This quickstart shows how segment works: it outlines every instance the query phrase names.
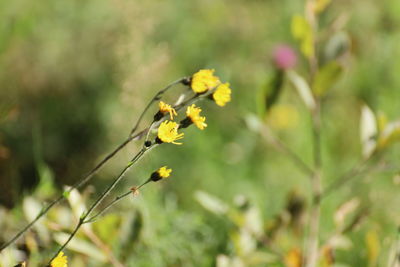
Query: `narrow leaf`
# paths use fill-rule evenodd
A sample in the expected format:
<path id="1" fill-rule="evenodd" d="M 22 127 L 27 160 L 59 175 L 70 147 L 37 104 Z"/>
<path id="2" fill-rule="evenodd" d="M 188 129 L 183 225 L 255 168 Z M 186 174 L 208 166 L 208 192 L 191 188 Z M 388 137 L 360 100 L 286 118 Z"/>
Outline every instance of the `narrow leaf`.
<path id="1" fill-rule="evenodd" d="M 297 90 L 300 96 L 305 104 L 308 108 L 310 110 L 314 110 L 316 105 L 314 97 L 308 84 L 305 80 L 304 78 L 299 75 L 294 71 L 288 71 L 288 77 L 291 82 Z"/>
<path id="2" fill-rule="evenodd" d="M 362 108 L 361 112 L 360 131 L 360 135 L 362 147 L 362 153 L 365 158 L 369 157 L 376 147 L 376 141 L 375 139 L 377 135 L 377 127 L 376 118 L 372 110 L 366 105 L 365 104 Z"/>
<path id="3" fill-rule="evenodd" d="M 343 71 L 343 69 L 341 65 L 334 61 L 331 62 L 326 64 L 317 72 L 313 86 L 313 91 L 317 96 L 321 96 L 325 94 L 327 90 L 329 90 L 336 82 L 340 77 Z"/>

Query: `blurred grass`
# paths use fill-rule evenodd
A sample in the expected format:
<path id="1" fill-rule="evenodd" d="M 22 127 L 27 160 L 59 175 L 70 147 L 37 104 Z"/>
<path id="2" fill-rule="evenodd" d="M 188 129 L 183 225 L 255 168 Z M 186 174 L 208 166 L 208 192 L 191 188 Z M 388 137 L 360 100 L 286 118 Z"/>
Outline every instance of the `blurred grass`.
<path id="1" fill-rule="evenodd" d="M 174 169 L 173 177 L 161 185 L 148 186 L 138 201 L 121 204 L 116 212 L 124 222 L 143 215 L 142 237 L 120 249 L 117 240 L 110 244 L 125 261 L 133 266 L 214 266 L 217 254 L 233 254 L 229 236 L 230 225 L 222 218 L 214 217 L 202 208 L 193 197 L 195 191 L 202 190 L 230 203 L 237 194 L 246 195 L 261 211 L 266 222 L 283 210 L 288 193 L 296 189 L 305 199 L 310 186 L 306 177 L 290 162 L 247 128 L 244 118 L 255 111 L 256 93 L 271 73 L 270 53 L 277 43 L 295 44 L 290 34 L 290 17 L 303 11 L 303 1 L 254 0 L 146 1 L 97 0 L 49 1 L 6 0 L 0 2 L 0 147 L 8 153 L 0 153 L 0 201 L 4 206 L 15 209 L 6 212 L 7 232 L 3 239 L 24 225 L 20 205 L 24 197 L 32 193 L 43 174 L 42 168 L 48 168 L 58 187 L 75 181 L 127 135 L 134 121 L 152 95 L 160 88 L 179 77 L 189 75 L 201 68 L 215 68 L 222 79 L 230 82 L 233 89 L 233 101 L 224 110 L 209 103 L 202 103 L 209 127 L 203 132 L 188 128 L 183 146 L 164 146 L 145 158 L 139 168 L 129 174 L 124 189 L 137 183 L 161 165 L 169 165 Z M 330 93 L 324 105 L 323 144 L 325 184 L 353 165 L 360 158 L 359 131 L 359 110 L 363 102 L 386 113 L 390 119 L 399 118 L 400 98 L 399 58 L 400 54 L 400 3 L 396 0 L 370 1 L 354 1 L 335 1 L 322 16 L 322 28 L 342 13 L 348 17 L 347 30 L 353 45 L 345 75 Z M 322 237 L 326 237 L 333 229 L 332 212 L 348 198 L 357 197 L 370 209 L 368 218 L 358 231 L 349 234 L 355 249 L 338 253 L 338 259 L 349 266 L 366 266 L 365 232 L 376 228 L 384 251 L 388 251 L 400 218 L 394 211 L 399 206 L 398 187 L 388 175 L 372 175 L 366 179 L 360 179 L 329 197 L 323 205 Z M 297 113 L 299 122 L 291 128 L 278 131 L 280 135 L 308 164 L 312 160 L 310 121 L 305 109 L 293 89 L 287 85 L 279 102 L 292 106 Z M 95 189 L 98 193 L 128 160 L 138 146 L 132 144 L 95 178 Z M 74 266 L 81 266 L 87 259 L 73 253 Z M 399 159 L 398 145 L 390 151 L 389 159 Z M 304 71 L 306 61 L 300 60 L 298 69 Z M 51 199 L 49 195 L 36 195 L 40 200 Z M 53 241 L 46 251 L 56 247 Z"/>

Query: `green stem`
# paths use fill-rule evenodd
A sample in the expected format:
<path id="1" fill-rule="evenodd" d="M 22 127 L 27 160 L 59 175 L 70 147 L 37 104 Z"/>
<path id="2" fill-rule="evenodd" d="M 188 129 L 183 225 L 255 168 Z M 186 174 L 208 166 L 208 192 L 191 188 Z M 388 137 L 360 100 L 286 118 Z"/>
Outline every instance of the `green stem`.
<path id="1" fill-rule="evenodd" d="M 101 210 L 96 214 L 91 217 L 84 222 L 85 223 L 93 223 L 111 207 L 122 199 L 129 195 L 133 193 L 131 190 L 127 192 L 119 196 L 118 196 L 111 202 L 107 205 Z M 148 180 L 136 188 L 136 190 L 140 189 L 140 188 L 152 180 L 149 179 Z"/>
<path id="2" fill-rule="evenodd" d="M 77 189 L 89 182 L 94 175 L 112 158 L 129 143 L 133 140 L 140 139 L 143 135 L 143 133 L 147 133 L 149 131 L 149 127 L 140 132 L 135 134 L 144 116 L 152 104 L 160 99 L 162 95 L 175 85 L 181 83 L 188 79 L 185 77 L 177 80 L 171 83 L 164 88 L 157 92 L 155 96 L 152 98 L 146 107 L 142 112 L 135 124 L 131 130 L 128 138 L 118 146 L 98 163 L 93 169 L 76 183 L 70 187 L 70 189 L 62 193 L 59 197 L 54 200 L 49 204 L 29 223 L 9 240 L 3 244 L 0 248 L 0 252 L 12 244 L 18 239 L 26 232 L 41 218 L 54 206 L 66 198 L 73 189 Z"/>
<path id="3" fill-rule="evenodd" d="M 127 165 L 108 187 L 106 189 L 100 196 L 80 218 L 78 223 L 74 230 L 70 235 L 66 242 L 59 248 L 51 260 L 50 259 L 49 266 L 53 259 L 57 257 L 57 256 L 68 244 L 73 238 L 76 234 L 81 226 L 85 223 L 86 223 L 86 219 L 91 213 L 104 199 L 112 190 L 123 178 L 125 175 L 133 165 L 139 161 L 147 151 L 149 151 L 151 147 L 147 148 L 143 147 L 132 159 Z"/>

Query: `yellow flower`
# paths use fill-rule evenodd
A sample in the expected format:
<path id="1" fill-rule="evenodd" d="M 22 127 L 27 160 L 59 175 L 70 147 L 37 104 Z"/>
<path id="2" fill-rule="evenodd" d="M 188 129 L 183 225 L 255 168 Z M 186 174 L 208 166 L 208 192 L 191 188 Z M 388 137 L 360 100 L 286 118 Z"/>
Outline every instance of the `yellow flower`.
<path id="1" fill-rule="evenodd" d="M 179 145 L 183 143 L 179 143 L 175 142 L 175 141 L 183 138 L 184 134 L 185 133 L 178 133 L 178 130 L 179 126 L 176 122 L 165 120 L 167 121 L 162 122 L 158 129 L 158 136 L 157 134 L 158 140 L 156 140 L 160 143 L 164 142 L 167 143 L 171 143 Z"/>
<path id="2" fill-rule="evenodd" d="M 197 93 L 203 93 L 214 88 L 220 84 L 220 81 L 218 77 L 213 75 L 213 74 L 215 70 L 211 69 L 204 69 L 199 71 L 192 76 L 191 85 L 192 90 Z"/>
<path id="3" fill-rule="evenodd" d="M 62 252 L 60 252 L 57 256 L 57 257 L 52 260 L 51 263 L 51 267 L 67 267 L 67 257 L 63 255 L 65 254 Z"/>
<path id="4" fill-rule="evenodd" d="M 169 177 L 171 172 L 172 172 L 172 169 L 168 169 L 167 166 L 163 166 L 156 171 L 152 173 L 150 180 L 154 181 L 155 182 L 165 178 L 167 178 Z"/>
<path id="5" fill-rule="evenodd" d="M 205 122 L 206 118 L 201 116 L 200 117 L 201 108 L 195 106 L 195 104 L 190 105 L 192 106 L 187 107 L 186 114 L 187 118 L 189 118 L 191 122 L 195 124 L 200 130 L 203 130 L 207 125 Z"/>
<path id="6" fill-rule="evenodd" d="M 159 110 L 164 116 L 167 113 L 169 113 L 171 121 L 173 118 L 173 116 L 177 116 L 177 114 L 174 108 L 172 108 L 172 106 L 162 101 L 160 101 L 159 104 Z"/>
<path id="7" fill-rule="evenodd" d="M 302 255 L 300 250 L 298 249 L 291 249 L 285 256 L 285 262 L 286 266 L 291 267 L 300 267 L 302 262 Z"/>
<path id="8" fill-rule="evenodd" d="M 160 177 L 163 178 L 167 178 L 169 177 L 171 172 L 172 172 L 172 169 L 167 169 L 167 166 L 162 166 L 164 167 L 159 168 L 157 171 Z"/>
<path id="9" fill-rule="evenodd" d="M 225 104 L 231 101 L 231 89 L 229 88 L 230 84 L 229 83 L 225 83 L 220 85 L 219 85 L 215 92 L 213 94 L 213 98 L 218 106 L 225 106 Z"/>

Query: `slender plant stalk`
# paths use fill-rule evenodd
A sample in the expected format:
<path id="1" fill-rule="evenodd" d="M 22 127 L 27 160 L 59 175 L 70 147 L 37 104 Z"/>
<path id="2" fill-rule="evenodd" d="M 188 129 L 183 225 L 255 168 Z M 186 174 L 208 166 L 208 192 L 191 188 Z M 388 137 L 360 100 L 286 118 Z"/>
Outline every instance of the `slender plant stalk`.
<path id="1" fill-rule="evenodd" d="M 389 257 L 388 266 L 391 267 L 400 267 L 400 227 L 398 227 L 396 235 L 396 239 L 394 245 L 393 251 L 394 252 L 390 253 L 394 255 L 389 255 L 392 257 Z"/>
<path id="2" fill-rule="evenodd" d="M 85 234 L 90 240 L 92 242 L 105 253 L 109 261 L 113 266 L 118 267 L 125 267 L 116 257 L 113 253 L 109 246 L 102 241 L 94 232 L 91 228 L 83 228 Z"/>
<path id="3" fill-rule="evenodd" d="M 101 216 L 111 207 L 118 202 L 129 195 L 134 193 L 132 191 L 128 191 L 128 192 L 116 197 L 113 201 L 108 204 L 98 212 L 98 213 L 87 219 L 85 223 L 92 223 L 94 222 Z M 136 190 L 138 190 L 146 184 L 151 181 L 149 178 L 148 180 L 136 188 Z"/>
<path id="4" fill-rule="evenodd" d="M 318 262 L 319 250 L 319 230 L 320 226 L 321 204 L 322 180 L 322 160 L 321 137 L 321 102 L 319 97 L 315 97 L 316 106 L 312 111 L 313 145 L 314 169 L 314 173 L 311 178 L 312 190 L 311 194 L 312 200 L 310 214 L 308 235 L 306 239 L 306 254 L 304 259 L 306 267 L 316 267 Z M 312 28 L 314 36 L 316 37 L 318 32 L 318 18 L 315 13 L 313 7 L 316 5 L 315 0 L 306 0 L 306 16 Z M 314 38 L 313 43 L 313 53 L 309 59 L 310 79 L 310 84 L 313 84 L 315 76 L 318 71 L 317 42 L 317 38 Z"/>
<path id="5" fill-rule="evenodd" d="M 312 199 L 310 215 L 309 222 L 309 228 L 308 232 L 305 262 L 306 262 L 305 267 L 313 267 L 317 266 L 318 257 L 319 253 L 319 231 L 320 225 L 321 205 L 321 195 L 322 187 L 321 183 L 322 173 L 322 166 L 321 143 L 321 119 L 320 102 L 317 98 L 317 103 L 316 108 L 313 112 L 312 116 L 313 126 L 314 160 L 314 165 L 315 170 L 311 180 L 312 186 Z"/>
<path id="6" fill-rule="evenodd" d="M 271 129 L 267 125 L 263 124 L 260 132 L 262 136 L 267 142 L 271 144 L 278 150 L 282 153 L 286 155 L 289 159 L 291 159 L 294 164 L 307 175 L 311 177 L 313 176 L 314 172 L 299 156 L 295 153 L 284 143 L 276 136 L 272 133 Z"/>
<path id="7" fill-rule="evenodd" d="M 108 195 L 117 184 L 122 180 L 125 175 L 131 168 L 135 164 L 143 157 L 146 152 L 158 144 L 154 144 L 151 146 L 146 148 L 145 146 L 137 153 L 127 165 L 113 181 L 99 197 L 79 219 L 79 221 L 73 232 L 72 232 L 67 240 L 58 250 L 48 264 L 50 265 L 51 261 L 64 249 L 77 233 L 81 226 L 87 222 L 86 220 L 91 213 Z"/>
<path id="8" fill-rule="evenodd" d="M 352 168 L 348 171 L 346 172 L 333 182 L 325 188 L 321 194 L 321 199 L 325 198 L 333 192 L 346 184 L 357 177 L 366 173 L 367 173 L 376 166 L 376 165 L 371 162 L 374 160 L 379 160 L 381 154 L 377 153 L 372 154 L 369 158 L 367 158 L 362 160 Z"/>
<path id="9" fill-rule="evenodd" d="M 77 189 L 89 182 L 94 175 L 112 158 L 120 151 L 129 143 L 133 140 L 140 139 L 143 135 L 145 133 L 149 131 L 149 127 L 140 132 L 136 134 L 135 133 L 148 110 L 154 102 L 158 101 L 162 96 L 165 93 L 173 87 L 173 86 L 188 80 L 189 78 L 185 77 L 175 81 L 171 83 L 161 90 L 157 92 L 155 96 L 151 100 L 142 112 L 139 117 L 135 124 L 131 130 L 128 138 L 119 145 L 111 152 L 107 155 L 90 171 L 76 183 L 68 190 L 64 192 L 54 200 L 41 210 L 41 212 L 29 223 L 21 230 L 8 241 L 3 244 L 0 248 L 0 252 L 9 246 L 13 243 L 27 231 L 54 206 L 66 198 L 73 189 Z"/>
<path id="10" fill-rule="evenodd" d="M 143 145 L 142 149 L 138 152 L 128 164 L 114 180 L 106 189 L 94 203 L 90 207 L 87 212 L 86 212 L 81 216 L 77 225 L 66 241 L 58 250 L 53 257 L 49 262 L 49 265 L 53 259 L 64 249 L 73 238 L 83 224 L 88 223 L 94 220 L 98 215 L 102 213 L 102 211 L 94 216 L 90 218 L 89 216 L 94 209 L 98 206 L 111 191 L 122 179 L 129 169 L 142 158 L 144 154 L 155 147 L 159 145 L 153 142 L 150 146 Z M 178 111 L 184 107 L 196 101 L 207 97 L 214 92 L 215 88 L 214 89 L 205 94 L 197 94 L 185 101 L 180 104 L 175 106 L 175 109 Z M 140 186 L 141 187 L 151 180 L 148 180 Z M 158 120 L 157 124 L 161 123 L 162 120 Z M 113 204 L 117 201 L 113 201 L 112 204 Z M 153 120 L 152 125 L 155 124 Z M 151 127 L 146 128 L 150 129 Z"/>

